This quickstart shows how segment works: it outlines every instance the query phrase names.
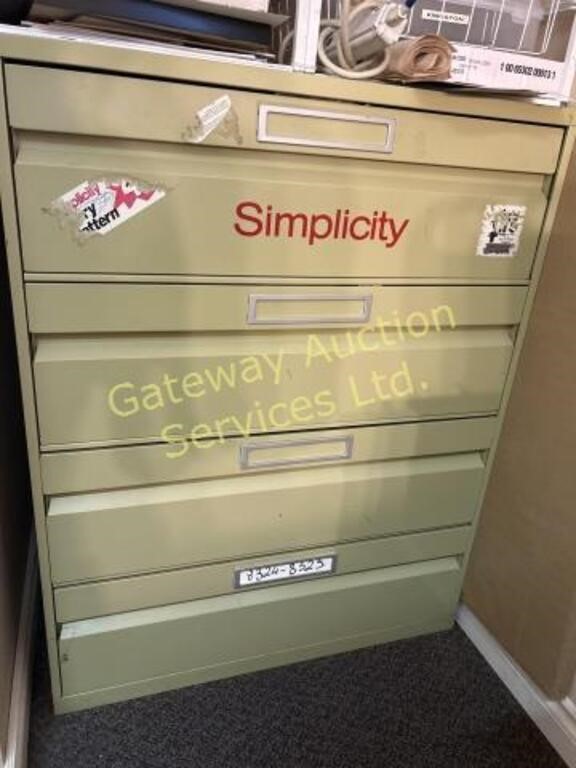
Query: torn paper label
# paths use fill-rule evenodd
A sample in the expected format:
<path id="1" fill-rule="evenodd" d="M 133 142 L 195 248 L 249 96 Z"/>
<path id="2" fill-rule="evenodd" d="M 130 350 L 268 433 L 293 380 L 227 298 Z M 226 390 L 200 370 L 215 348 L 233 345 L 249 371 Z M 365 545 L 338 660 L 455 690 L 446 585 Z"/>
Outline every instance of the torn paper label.
<path id="1" fill-rule="evenodd" d="M 50 212 L 58 214 L 72 223 L 75 230 L 82 238 L 94 235 L 105 235 L 163 198 L 167 192 L 160 187 L 125 178 L 86 180 L 51 203 Z"/>
<path id="2" fill-rule="evenodd" d="M 198 144 L 208 138 L 208 136 L 221 126 L 231 113 L 232 107 L 232 101 L 227 94 L 217 99 L 196 112 L 196 121 L 192 129 L 189 128 L 186 134 L 186 139 L 196 144 Z"/>
<path id="3" fill-rule="evenodd" d="M 477 255 L 489 257 L 513 257 L 517 253 L 526 215 L 526 206 L 516 205 L 486 205 L 481 225 L 481 230 L 477 248 Z"/>

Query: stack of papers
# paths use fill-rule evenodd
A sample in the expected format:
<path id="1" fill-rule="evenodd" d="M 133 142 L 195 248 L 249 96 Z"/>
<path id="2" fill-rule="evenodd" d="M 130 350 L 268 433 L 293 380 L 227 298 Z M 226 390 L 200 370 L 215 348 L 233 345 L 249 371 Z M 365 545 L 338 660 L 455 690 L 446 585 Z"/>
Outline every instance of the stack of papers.
<path id="1" fill-rule="evenodd" d="M 228 13 L 241 12 L 268 13 L 270 5 L 270 0 L 162 0 L 165 4 L 192 9 L 201 7 L 205 7 L 216 13 L 219 9 Z"/>
<path id="2" fill-rule="evenodd" d="M 143 39 L 136 37 L 127 37 L 90 30 L 70 24 L 46 23 L 37 24 L 32 22 L 24 22 L 21 26 L 3 25 L 2 30 L 3 34 L 31 36 L 40 39 L 52 39 L 71 42 L 82 42 L 124 50 L 137 50 L 142 52 L 212 61 L 220 61 L 243 65 L 286 70 L 291 70 L 289 66 L 272 63 L 268 57 L 261 54 L 234 52 L 164 43 L 154 40 Z"/>
<path id="3" fill-rule="evenodd" d="M 273 31 L 287 21 L 289 17 L 268 12 L 269 0 L 48 0 L 33 3 L 29 18 L 32 22 L 63 26 L 71 25 L 88 31 L 186 46 L 204 46 L 210 49 L 234 52 L 254 52 L 266 58 L 273 57 Z"/>

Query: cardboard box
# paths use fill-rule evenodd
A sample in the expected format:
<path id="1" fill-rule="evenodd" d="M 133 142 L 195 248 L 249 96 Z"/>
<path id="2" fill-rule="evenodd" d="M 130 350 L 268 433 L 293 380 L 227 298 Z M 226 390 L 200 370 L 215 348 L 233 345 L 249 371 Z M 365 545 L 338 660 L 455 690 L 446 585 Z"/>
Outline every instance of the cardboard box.
<path id="1" fill-rule="evenodd" d="M 447 82 L 457 85 L 499 91 L 509 91 L 564 102 L 570 100 L 576 65 L 576 4 L 565 0 L 534 0 L 534 4 L 523 0 L 455 0 L 423 0 L 414 6 L 406 36 L 413 37 L 429 34 L 439 34 L 450 41 L 455 49 L 452 75 Z M 304 67 L 299 60 L 297 68 L 313 71 L 316 65 L 317 35 L 320 19 L 314 19 L 314 25 L 303 16 L 301 20 L 297 18 L 295 50 L 299 50 L 307 42 L 306 48 L 309 53 Z M 322 16 L 334 19 L 334 5 L 327 0 L 322 3 Z M 304 0 L 300 0 L 299 6 L 308 4 Z M 323 0 L 309 0 L 312 4 Z"/>
<path id="2" fill-rule="evenodd" d="M 455 45 L 452 72 L 449 82 L 494 90 L 517 91 L 544 96 L 561 101 L 568 101 L 574 76 L 574 53 L 567 62 L 510 52 L 465 45 Z"/>
<path id="3" fill-rule="evenodd" d="M 469 86 L 497 90 L 524 92 L 563 101 L 569 101 L 576 57 L 576 15 L 572 4 L 556 0 L 541 0 L 532 4 L 511 0 L 496 3 L 492 0 L 448 2 L 441 0 L 425 0 L 415 6 L 408 31 L 411 36 L 434 33 L 445 36 L 455 47 L 452 74 L 448 82 Z"/>
<path id="4" fill-rule="evenodd" d="M 464 602 L 548 698 L 558 700 L 573 694 L 576 669 L 576 536 L 574 450 L 576 443 L 576 389 L 573 384 L 576 371 L 576 311 L 573 288 L 576 277 L 576 262 L 574 258 L 574 208 L 576 204 L 576 157 L 573 153 L 559 207 L 516 376 L 470 562 L 464 589 Z"/>

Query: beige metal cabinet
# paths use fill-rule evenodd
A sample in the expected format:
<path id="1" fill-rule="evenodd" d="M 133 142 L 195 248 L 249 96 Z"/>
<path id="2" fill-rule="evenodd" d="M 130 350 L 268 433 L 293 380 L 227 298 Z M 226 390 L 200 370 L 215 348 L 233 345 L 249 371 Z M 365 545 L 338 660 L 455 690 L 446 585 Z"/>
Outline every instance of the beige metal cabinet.
<path id="1" fill-rule="evenodd" d="M 332 348 L 331 335 L 260 334 L 236 340 L 209 335 L 196 338 L 45 339 L 39 341 L 34 359 L 41 444 L 47 447 L 87 446 L 129 440 L 176 440 L 199 424 L 205 425 L 205 436 L 222 440 L 225 435 L 298 430 L 318 425 L 383 422 L 387 420 L 497 412 L 513 344 L 506 330 L 494 329 L 429 335 L 425 341 L 391 339 L 395 346 L 383 347 L 374 332 L 362 337 L 369 350 L 359 350 L 344 359 L 326 359 Z M 348 350 L 347 338 L 336 337 L 337 350 Z M 173 381 L 170 394 L 163 385 L 167 373 Z M 167 450 L 167 458 L 178 458 L 179 449 Z"/>
<path id="2" fill-rule="evenodd" d="M 66 496 L 52 500 L 48 508 L 48 537 L 53 558 L 52 573 L 56 584 L 98 579 L 205 562 L 227 561 L 239 555 L 256 555 L 350 541 L 377 538 L 387 534 L 453 526 L 470 522 L 475 508 L 484 467 L 479 455 L 462 454 L 451 457 L 431 457 L 394 462 L 372 463 L 340 468 L 328 467 L 221 480 L 94 494 L 87 496 Z"/>
<path id="3" fill-rule="evenodd" d="M 481 118 L 504 117 L 505 108 L 483 109 L 479 104 L 473 119 L 456 116 L 471 112 L 445 100 L 443 114 L 404 110 L 408 98 L 402 95 L 399 103 L 375 97 L 365 99 L 355 83 L 356 99 L 346 99 L 343 92 L 350 84 L 317 82 L 325 98 L 318 100 L 297 98 L 306 94 L 308 83 L 290 77 L 283 88 L 272 75 L 269 89 L 262 88 L 269 73 L 257 73 L 259 92 L 231 91 L 223 77 L 219 87 L 203 87 L 200 82 L 218 78 L 218 66 L 207 75 L 206 64 L 193 62 L 188 70 L 170 78 L 157 71 L 154 80 L 128 77 L 129 67 L 108 68 L 110 74 L 47 68 L 30 68 L 16 64 L 6 66 L 6 82 L 11 94 L 9 106 L 10 123 L 19 129 L 66 135 L 66 141 L 74 136 L 107 137 L 179 144 L 195 143 L 194 127 L 199 110 L 223 96 L 234 97 L 233 119 L 202 139 L 202 144 L 279 152 L 288 150 L 313 155 L 357 157 L 388 161 L 551 174 L 555 170 L 563 138 L 562 115 L 540 122 L 532 112 L 522 117 L 517 109 L 508 121 Z M 252 72 L 236 72 L 249 88 Z M 97 103 L 108 105 L 104 110 L 94 109 Z M 385 109 L 371 107 L 371 103 L 387 105 Z M 517 125 L 518 118 L 534 125 Z M 105 55 L 99 60 L 105 70 Z M 122 79 L 113 75 L 123 71 Z"/>
<path id="4" fill-rule="evenodd" d="M 389 163 L 343 158 L 336 164 L 333 158 L 190 146 L 109 142 L 65 137 L 58 141 L 22 138 L 15 166 L 17 193 L 22 202 L 20 213 L 24 267 L 29 272 L 70 272 L 265 277 L 369 277 L 464 278 L 471 281 L 528 278 L 546 205 L 543 175 L 455 168 L 411 163 Z M 142 183 L 165 194 L 139 221 L 115 229 L 113 249 L 107 236 L 85 232 L 79 257 L 79 223 L 49 204 L 89 180 L 139 179 Z M 478 257 L 479 224 L 488 205 L 506 205 L 512 201 L 526 210 L 520 249 L 513 259 Z"/>
<path id="5" fill-rule="evenodd" d="M 434 625 L 439 628 L 448 623 L 459 586 L 460 567 L 455 557 L 378 570 L 256 591 L 241 597 L 225 596 L 65 624 L 59 641 L 65 660 L 63 667 L 63 694 L 80 696 L 100 685 L 114 689 L 123 684 L 136 692 L 146 678 L 167 678 L 167 687 L 174 687 L 169 678 L 178 677 L 181 684 L 210 677 L 209 669 L 218 669 L 220 677 L 259 667 L 256 658 L 263 656 L 274 656 L 281 662 L 313 657 L 323 653 L 371 645 Z M 235 627 L 233 644 L 229 638 L 231 626 Z"/>
<path id="6" fill-rule="evenodd" d="M 55 40 L 33 44 L 26 32 L 0 36 L 4 75 L 0 148 L 3 205 L 32 473 L 54 701 L 57 711 L 66 711 L 450 627 L 512 377 L 573 138 L 571 111 L 446 95 L 290 73 Z"/>
<path id="7" fill-rule="evenodd" d="M 266 555 L 252 558 L 176 570 L 166 570 L 138 576 L 111 580 L 95 581 L 60 587 L 55 590 L 55 604 L 58 621 L 64 623 L 170 604 L 229 593 L 231 573 L 245 568 L 283 564 L 283 557 Z M 412 534 L 357 541 L 314 549 L 296 550 L 295 557 L 306 560 L 328 555 L 338 559 L 338 574 L 359 573 L 389 566 L 461 555 L 467 545 L 470 532 L 468 524 Z"/>

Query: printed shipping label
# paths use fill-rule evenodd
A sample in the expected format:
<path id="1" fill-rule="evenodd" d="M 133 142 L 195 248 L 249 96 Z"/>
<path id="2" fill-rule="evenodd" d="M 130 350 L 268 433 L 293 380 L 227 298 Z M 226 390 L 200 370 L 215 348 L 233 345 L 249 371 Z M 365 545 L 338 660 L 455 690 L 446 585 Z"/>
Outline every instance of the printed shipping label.
<path id="1" fill-rule="evenodd" d="M 157 186 L 151 186 L 125 178 L 118 179 L 102 179 L 85 181 L 53 202 L 51 206 L 51 212 L 62 214 L 74 223 L 74 227 L 83 238 L 95 235 L 105 235 L 163 198 L 166 194 L 165 190 Z"/>
<path id="2" fill-rule="evenodd" d="M 565 88 L 565 65 L 561 62 L 520 54 L 510 53 L 472 46 L 453 43 L 454 50 L 452 62 L 450 82 L 475 86 L 485 86 L 492 89 L 522 91 L 553 95 L 560 98 Z"/>
<path id="3" fill-rule="evenodd" d="M 470 19 L 469 15 L 430 9 L 422 9 L 422 19 L 430 21 L 462 25 L 468 25 Z"/>
<path id="4" fill-rule="evenodd" d="M 482 221 L 480 235 L 477 248 L 477 255 L 489 257 L 513 257 L 517 253 L 526 213 L 526 206 L 514 205 L 488 205 L 485 209 Z"/>
<path id="5" fill-rule="evenodd" d="M 241 588 L 255 586 L 266 583 L 282 581 L 318 575 L 334 573 L 336 566 L 336 556 L 330 555 L 269 565 L 264 565 L 241 569 L 235 571 L 234 587 Z"/>

